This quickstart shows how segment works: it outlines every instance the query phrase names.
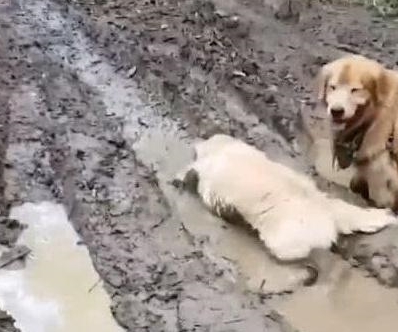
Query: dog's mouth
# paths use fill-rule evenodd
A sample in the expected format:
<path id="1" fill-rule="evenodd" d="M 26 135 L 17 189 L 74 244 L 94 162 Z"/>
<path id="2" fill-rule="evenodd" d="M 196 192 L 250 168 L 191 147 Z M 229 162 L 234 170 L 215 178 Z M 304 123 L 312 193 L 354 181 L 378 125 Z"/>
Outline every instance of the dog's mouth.
<path id="1" fill-rule="evenodd" d="M 368 103 L 367 103 L 363 105 L 358 105 L 352 117 L 345 117 L 344 115 L 340 116 L 331 116 L 331 121 L 334 125 L 338 126 L 345 125 L 349 126 L 351 125 L 360 119 L 363 115 L 368 105 Z"/>
<path id="2" fill-rule="evenodd" d="M 368 108 L 370 104 L 369 102 L 364 103 L 366 104 L 358 105 L 355 111 L 353 116 L 349 118 L 344 119 L 344 121 L 345 125 L 349 127 L 353 125 L 354 125 L 362 120 L 367 117 L 367 113 L 366 111 Z"/>
<path id="3" fill-rule="evenodd" d="M 347 127 L 351 125 L 350 124 L 353 119 L 354 118 L 333 118 L 333 117 L 329 120 L 331 120 L 331 124 L 333 129 L 336 130 L 343 130 Z"/>
<path id="4" fill-rule="evenodd" d="M 329 111 L 329 115 L 330 121 L 334 124 L 339 124 L 337 125 L 343 124 L 349 121 L 350 119 L 351 118 L 347 117 L 344 111 L 339 112 L 335 112 L 332 110 Z"/>
<path id="5" fill-rule="evenodd" d="M 351 119 L 339 118 L 332 118 L 332 122 L 335 124 L 339 125 L 344 124 L 350 120 Z"/>

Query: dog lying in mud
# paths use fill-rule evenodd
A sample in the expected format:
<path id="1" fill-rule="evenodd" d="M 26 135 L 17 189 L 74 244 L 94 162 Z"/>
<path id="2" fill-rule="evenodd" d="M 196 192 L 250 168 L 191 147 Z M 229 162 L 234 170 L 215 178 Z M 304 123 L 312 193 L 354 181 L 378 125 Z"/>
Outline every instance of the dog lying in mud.
<path id="1" fill-rule="evenodd" d="M 323 102 L 326 106 L 331 125 L 334 155 L 339 167 L 343 169 L 353 164 L 357 173 L 350 182 L 350 189 L 378 207 L 388 207 L 398 212 L 398 121 L 398 73 L 387 69 L 378 62 L 359 55 L 348 55 L 325 65 L 321 70 L 318 77 L 318 99 Z"/>
<path id="2" fill-rule="evenodd" d="M 368 208 L 364 209 L 347 203 L 339 199 L 329 197 L 318 189 L 311 179 L 279 163 L 271 161 L 264 152 L 258 150 L 254 147 L 230 136 L 218 134 L 195 145 L 195 160 L 177 175 L 173 184 L 198 194 L 208 209 L 218 216 L 230 222 L 244 222 L 257 232 L 260 238 L 273 256 L 282 262 L 300 262 L 310 269 L 310 278 L 303 283 L 309 285 L 316 281 L 318 274 L 318 265 L 311 257 L 312 251 L 329 249 L 337 239 L 339 233 L 350 234 L 357 232 L 371 233 L 377 231 L 394 222 L 395 218 L 389 210 Z"/>

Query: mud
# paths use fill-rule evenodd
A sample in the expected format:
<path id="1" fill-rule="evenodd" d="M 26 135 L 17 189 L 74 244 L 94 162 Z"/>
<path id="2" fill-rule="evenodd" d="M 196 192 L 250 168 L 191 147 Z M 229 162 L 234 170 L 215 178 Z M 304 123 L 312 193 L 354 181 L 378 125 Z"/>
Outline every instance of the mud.
<path id="1" fill-rule="evenodd" d="M 368 332 L 380 330 L 387 332 L 395 330 L 397 322 L 396 316 L 397 310 L 396 298 L 398 294 L 396 289 L 389 289 L 380 287 L 375 279 L 369 277 L 366 273 L 350 267 L 348 263 L 341 261 L 336 257 L 330 261 L 333 266 L 331 273 L 318 282 L 315 286 L 308 288 L 303 288 L 296 292 L 287 300 L 274 304 L 280 314 L 285 316 L 292 325 L 300 331 L 312 332 L 321 331 L 329 332 L 336 331 L 361 331 Z M 372 316 L 364 317 L 364 312 L 372 313 Z"/>
<path id="2" fill-rule="evenodd" d="M 395 23 L 373 17 L 361 7 L 349 7 L 332 3 L 287 1 L 279 4 L 270 0 L 188 1 L 161 0 L 113 1 L 0 0 L 0 105 L 0 174 L 1 243 L 12 247 L 23 229 L 8 219 L 10 207 L 27 202 L 57 201 L 65 206 L 68 216 L 90 254 L 93 263 L 112 301 L 111 310 L 118 323 L 128 331 L 288 331 L 311 328 L 299 320 L 307 314 L 295 309 L 290 314 L 280 309 L 275 315 L 275 303 L 298 299 L 302 308 L 311 308 L 305 293 L 295 282 L 301 272 L 290 266 L 280 266 L 271 261 L 255 238 L 208 215 L 188 196 L 180 196 L 169 183 L 171 174 L 190 159 L 192 142 L 218 132 L 232 134 L 268 152 L 271 157 L 299 170 L 314 175 L 322 189 L 353 199 L 344 189 L 346 178 L 328 168 L 327 153 L 316 146 L 324 146 L 323 114 L 315 106 L 312 91 L 313 76 L 323 63 L 344 52 L 361 52 L 394 67 L 397 38 Z M 372 285 L 359 283 L 359 302 L 344 299 L 340 308 L 360 303 L 369 290 L 380 294 L 388 304 L 393 293 L 374 281 L 394 287 L 398 286 L 397 229 L 389 229 L 375 235 L 342 239 L 338 251 L 354 268 L 354 280 L 367 269 L 375 278 Z M 300 113 L 313 131 L 315 145 L 304 135 Z M 1 315 L 0 326 L 6 320 L 5 331 L 13 331 L 11 320 Z M 358 305 L 360 314 L 368 314 L 369 306 Z M 390 305 L 386 315 L 396 310 Z M 347 318 L 339 315 L 337 324 Z"/>

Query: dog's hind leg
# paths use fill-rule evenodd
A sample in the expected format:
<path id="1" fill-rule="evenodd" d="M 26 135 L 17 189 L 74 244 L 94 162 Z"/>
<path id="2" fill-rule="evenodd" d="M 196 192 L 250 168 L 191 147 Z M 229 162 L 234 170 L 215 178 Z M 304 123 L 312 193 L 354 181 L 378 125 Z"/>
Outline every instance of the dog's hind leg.
<path id="1" fill-rule="evenodd" d="M 351 234 L 355 232 L 373 233 L 378 231 L 389 225 L 397 223 L 397 219 L 390 210 L 386 209 L 366 208 L 362 208 L 339 199 L 331 199 L 329 198 L 326 206 L 329 206 L 337 227 L 338 232 L 345 234 Z"/>

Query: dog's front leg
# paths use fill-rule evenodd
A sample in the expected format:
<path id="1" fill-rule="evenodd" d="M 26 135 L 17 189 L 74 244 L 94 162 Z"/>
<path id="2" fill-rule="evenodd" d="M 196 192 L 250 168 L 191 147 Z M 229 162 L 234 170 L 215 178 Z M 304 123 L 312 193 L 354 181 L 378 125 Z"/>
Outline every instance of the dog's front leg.
<path id="1" fill-rule="evenodd" d="M 375 120 L 366 133 L 359 149 L 356 155 L 356 159 L 358 163 L 369 161 L 378 154 L 386 149 L 387 144 L 391 134 L 393 130 L 393 125 L 394 125 L 392 117 L 386 112 L 382 112 Z"/>
<path id="2" fill-rule="evenodd" d="M 392 145 L 391 149 L 393 154 L 393 159 L 394 157 L 395 161 L 398 161 L 398 117 L 396 117 L 394 121 L 393 136 Z"/>
<path id="3" fill-rule="evenodd" d="M 369 188 L 368 183 L 366 179 L 361 172 L 358 171 L 352 178 L 349 185 L 351 191 L 356 194 L 360 195 L 363 199 L 368 200 L 369 200 Z"/>

